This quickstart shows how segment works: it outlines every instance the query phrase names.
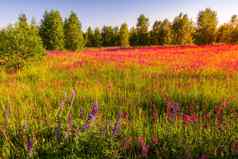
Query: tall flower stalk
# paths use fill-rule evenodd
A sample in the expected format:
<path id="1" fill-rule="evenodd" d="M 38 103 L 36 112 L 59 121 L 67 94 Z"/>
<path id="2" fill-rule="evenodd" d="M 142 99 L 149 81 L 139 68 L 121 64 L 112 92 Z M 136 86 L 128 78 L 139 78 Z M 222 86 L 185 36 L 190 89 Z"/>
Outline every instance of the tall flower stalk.
<path id="1" fill-rule="evenodd" d="M 112 128 L 112 132 L 113 136 L 116 136 L 118 134 L 120 127 L 120 121 L 122 114 L 120 111 L 117 115 L 116 121 L 113 129 Z"/>
<path id="2" fill-rule="evenodd" d="M 82 130 L 88 129 L 90 126 L 91 121 L 95 120 L 96 119 L 96 115 L 98 111 L 99 107 L 98 103 L 96 102 L 92 104 L 91 111 L 88 115 L 87 121 L 85 123 L 82 128 Z"/>

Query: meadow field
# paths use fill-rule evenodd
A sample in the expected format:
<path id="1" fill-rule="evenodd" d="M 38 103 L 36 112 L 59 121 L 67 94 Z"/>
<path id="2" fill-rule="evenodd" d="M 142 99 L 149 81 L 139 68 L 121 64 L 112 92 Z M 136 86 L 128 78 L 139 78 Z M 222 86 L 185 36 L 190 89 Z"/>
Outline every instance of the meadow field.
<path id="1" fill-rule="evenodd" d="M 51 51 L 40 61 L 28 64 L 16 72 L 8 72 L 0 69 L 0 158 L 85 158 L 92 159 L 96 158 L 105 159 L 143 158 L 180 159 L 238 158 L 238 45 L 216 45 L 198 46 L 192 45 L 190 46 L 159 46 L 123 49 L 117 48 L 108 48 L 86 49 L 80 53 L 65 51 Z"/>

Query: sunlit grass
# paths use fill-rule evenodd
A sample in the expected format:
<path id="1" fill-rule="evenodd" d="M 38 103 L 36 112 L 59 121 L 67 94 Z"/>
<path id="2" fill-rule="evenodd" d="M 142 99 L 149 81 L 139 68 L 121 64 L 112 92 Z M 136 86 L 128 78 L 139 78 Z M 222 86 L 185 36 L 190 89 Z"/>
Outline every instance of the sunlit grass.
<path id="1" fill-rule="evenodd" d="M 154 50 L 154 54 L 149 51 L 136 49 L 138 53 L 153 54 L 148 58 L 154 65 L 146 63 L 137 63 L 135 59 L 123 62 L 111 60 L 104 60 L 100 56 L 100 50 L 96 50 L 98 54 L 96 58 L 86 52 L 79 54 L 57 54 L 48 56 L 41 62 L 30 64 L 15 73 L 8 73 L 0 70 L 0 153 L 2 158 L 25 158 L 30 157 L 69 158 L 136 158 L 156 157 L 167 158 L 197 158 L 202 155 L 213 157 L 221 156 L 225 158 L 237 155 L 230 145 L 238 140 L 237 117 L 238 91 L 238 75 L 235 69 L 231 70 L 209 63 L 209 55 L 203 60 L 208 62 L 204 67 L 192 68 L 186 63 L 193 58 L 186 58 L 179 63 L 178 57 L 172 55 L 160 60 L 153 61 L 150 57 L 162 57 L 163 50 L 157 49 L 158 53 Z M 90 122 L 90 127 L 86 130 L 82 130 L 94 102 L 99 103 L 99 110 L 96 115 L 96 120 Z M 167 109 L 169 101 L 179 104 L 180 110 L 175 112 L 176 120 L 169 120 Z M 183 118 L 183 114 L 190 115 L 195 114 L 199 117 L 197 121 L 186 123 Z M 123 114 L 120 119 L 120 127 L 117 134 L 113 136 L 113 131 L 119 111 Z M 224 101 L 228 103 L 222 115 L 222 121 L 220 121 L 219 114 L 215 112 L 216 107 L 223 108 Z M 187 48 L 186 52 L 204 51 L 204 48 Z M 228 56 L 223 55 L 215 58 L 221 63 L 223 59 L 230 60 Z M 184 50 L 170 48 L 170 52 L 179 52 Z M 56 136 L 57 127 L 60 132 L 60 141 Z M 117 56 L 117 52 L 112 52 L 110 57 Z M 122 61 L 128 55 L 124 55 L 119 57 Z M 69 112 L 72 112 L 72 122 L 69 118 Z M 233 61 L 237 61 L 236 56 L 232 55 Z M 73 90 L 77 91 L 75 97 L 72 93 Z M 119 54 L 127 54 L 119 50 Z M 69 129 L 69 123 L 74 127 Z M 178 69 L 181 65 L 185 69 Z M 158 139 L 156 143 L 151 139 Z M 57 115 L 60 111 L 61 116 Z M 208 118 L 204 117 L 208 114 Z"/>

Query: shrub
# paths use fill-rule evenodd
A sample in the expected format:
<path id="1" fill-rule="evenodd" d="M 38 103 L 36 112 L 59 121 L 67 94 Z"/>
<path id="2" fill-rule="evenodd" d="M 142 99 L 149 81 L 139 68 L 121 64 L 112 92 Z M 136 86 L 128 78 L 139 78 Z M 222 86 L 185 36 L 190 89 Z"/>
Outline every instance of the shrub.
<path id="1" fill-rule="evenodd" d="M 25 15 L 23 15 L 19 17 L 19 21 L 14 25 L 7 28 L 1 31 L 0 36 L 0 65 L 3 65 L 9 68 L 19 69 L 21 67 L 28 61 L 36 60 L 40 58 L 44 55 L 44 51 L 42 42 L 37 29 L 34 25 L 28 23 Z"/>

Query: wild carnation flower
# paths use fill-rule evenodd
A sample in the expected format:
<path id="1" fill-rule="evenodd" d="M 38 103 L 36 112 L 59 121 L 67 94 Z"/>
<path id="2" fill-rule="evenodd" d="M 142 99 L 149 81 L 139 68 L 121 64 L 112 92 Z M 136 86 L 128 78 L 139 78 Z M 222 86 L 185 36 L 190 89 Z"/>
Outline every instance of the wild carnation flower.
<path id="1" fill-rule="evenodd" d="M 127 120 L 129 116 L 128 112 L 123 112 L 122 114 L 122 118 L 126 119 Z"/>
<path id="2" fill-rule="evenodd" d="M 195 114 L 191 115 L 185 114 L 183 116 L 183 120 L 186 124 L 193 123 L 198 121 L 198 118 Z"/>
<path id="3" fill-rule="evenodd" d="M 138 138 L 138 141 L 140 145 L 141 149 L 141 153 L 143 157 L 147 158 L 148 157 L 149 149 L 149 145 L 146 144 L 144 139 L 145 138 L 141 136 L 141 137 Z"/>
<path id="4" fill-rule="evenodd" d="M 141 152 L 143 157 L 147 158 L 148 157 L 149 149 L 149 145 L 146 145 L 146 144 L 142 146 Z"/>

